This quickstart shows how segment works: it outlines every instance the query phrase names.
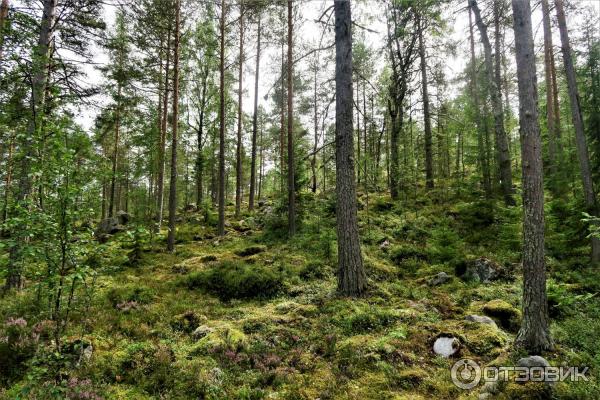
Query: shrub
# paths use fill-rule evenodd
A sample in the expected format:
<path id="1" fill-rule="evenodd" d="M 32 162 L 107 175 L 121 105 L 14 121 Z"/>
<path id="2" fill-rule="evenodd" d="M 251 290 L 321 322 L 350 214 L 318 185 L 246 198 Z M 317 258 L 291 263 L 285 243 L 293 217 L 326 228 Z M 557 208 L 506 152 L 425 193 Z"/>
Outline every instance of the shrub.
<path id="1" fill-rule="evenodd" d="M 399 265 L 406 260 L 414 259 L 419 260 L 427 261 L 428 257 L 424 250 L 414 245 L 410 244 L 405 244 L 394 247 L 391 252 L 390 258 L 394 264 Z"/>
<path id="2" fill-rule="evenodd" d="M 255 255 L 266 251 L 266 246 L 258 245 L 254 246 L 251 246 L 235 251 L 235 254 L 241 257 L 247 257 Z"/>
<path id="3" fill-rule="evenodd" d="M 240 261 L 224 261 L 209 269 L 201 271 L 191 275 L 187 280 L 187 284 L 190 289 L 201 289 L 224 300 L 250 298 L 269 298 L 275 296 L 283 290 L 283 278 L 281 274 L 261 265 L 250 265 Z"/>
<path id="4" fill-rule="evenodd" d="M 130 284 L 120 287 L 115 287 L 110 289 L 107 294 L 107 298 L 113 307 L 116 307 L 121 304 L 128 303 L 147 304 L 151 302 L 154 296 L 154 292 L 148 287 L 140 286 Z"/>
<path id="5" fill-rule="evenodd" d="M 299 275 L 302 279 L 306 280 L 321 279 L 325 278 L 328 274 L 329 271 L 329 267 L 320 262 L 314 261 L 308 263 L 300 270 Z"/>
<path id="6" fill-rule="evenodd" d="M 399 315 L 389 310 L 374 308 L 369 308 L 364 310 L 360 310 L 350 315 L 343 318 L 340 323 L 347 334 L 358 334 L 373 331 L 377 331 L 383 328 L 390 326 L 399 320 Z"/>

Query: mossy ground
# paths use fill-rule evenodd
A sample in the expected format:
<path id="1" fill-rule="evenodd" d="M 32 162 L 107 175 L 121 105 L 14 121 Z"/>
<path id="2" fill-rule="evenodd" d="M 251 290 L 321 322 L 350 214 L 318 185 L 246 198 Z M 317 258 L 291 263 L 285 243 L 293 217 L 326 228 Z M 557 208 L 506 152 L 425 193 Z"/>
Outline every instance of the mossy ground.
<path id="1" fill-rule="evenodd" d="M 392 203 L 387 197 L 370 195 L 368 213 L 366 195 L 360 195 L 360 226 L 364 259 L 370 281 L 368 294 L 358 299 L 342 298 L 336 293 L 334 216 L 326 199 L 305 199 L 305 213 L 299 234 L 289 242 L 261 212 L 244 216 L 244 222 L 229 227 L 225 238 L 215 238 L 214 228 L 203 225 L 201 216 L 189 215 L 179 227 L 176 253 L 164 252 L 163 236 L 154 237 L 135 266 L 127 266 L 127 245 L 117 237 L 110 241 L 99 259 L 104 271 L 98 275 L 90 307 L 74 314 L 64 342 L 82 340 L 94 346 L 91 359 L 69 373 L 92 382 L 95 391 L 108 399 L 462 399 L 477 398 L 477 391 L 464 391 L 451 384 L 450 369 L 455 360 L 435 357 L 431 344 L 441 334 L 452 334 L 462 342 L 461 355 L 482 363 L 511 364 L 522 354 L 511 349 L 515 329 L 497 329 L 463 320 L 469 314 L 484 315 L 494 305 L 511 312 L 521 307 L 520 250 L 520 209 L 482 201 L 460 200 L 449 206 L 428 201 Z M 594 339 L 600 326 L 600 302 L 589 294 L 598 291 L 597 274 L 586 264 L 583 239 L 574 247 L 559 236 L 561 226 L 550 217 L 548 267 L 557 303 L 552 328 L 557 350 L 544 356 L 553 364 L 600 366 L 600 352 Z M 235 291 L 224 300 L 213 288 L 190 285 L 190 278 L 228 263 L 247 266 L 253 285 L 265 269 L 280 283 L 274 291 L 236 297 Z M 485 256 L 513 270 L 515 279 L 484 284 L 465 282 L 454 276 L 454 266 L 465 259 Z M 590 383 L 558 384 L 553 395 L 566 399 L 600 398 L 597 368 Z M 29 314 L 25 306 L 32 294 L 27 291 L 3 303 L 0 314 L 3 319 Z M 25 374 L 0 391 L 2 398 L 14 398 L 29 383 Z M 450 282 L 434 288 L 426 284 L 430 277 L 443 270 L 454 277 Z M 526 388 L 512 386 L 502 395 L 521 399 Z M 197 326 L 207 327 L 202 337 L 193 337 Z M 244 285 L 234 279 L 219 285 Z M 387 239 L 390 248 L 380 247 Z"/>

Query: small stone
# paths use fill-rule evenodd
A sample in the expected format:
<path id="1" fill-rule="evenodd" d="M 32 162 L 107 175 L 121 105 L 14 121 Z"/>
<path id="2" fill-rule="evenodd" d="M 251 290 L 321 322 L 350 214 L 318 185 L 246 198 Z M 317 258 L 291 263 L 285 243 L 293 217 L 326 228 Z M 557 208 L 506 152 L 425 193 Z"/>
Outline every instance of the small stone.
<path id="1" fill-rule="evenodd" d="M 429 286 L 438 286 L 443 284 L 446 283 L 451 280 L 451 277 L 445 272 L 440 272 L 429 280 L 429 283 L 428 281 Z"/>
<path id="2" fill-rule="evenodd" d="M 389 249 L 391 245 L 391 243 L 387 239 L 381 243 L 379 247 L 383 252 L 387 252 Z"/>
<path id="3" fill-rule="evenodd" d="M 494 320 L 489 317 L 485 316 L 473 315 L 469 315 L 465 317 L 466 322 L 467 321 L 476 323 L 487 324 L 494 327 L 498 327 L 497 326 Z"/>
<path id="4" fill-rule="evenodd" d="M 480 393 L 478 396 L 478 400 L 485 400 L 493 398 L 491 394 L 486 392 L 487 393 Z"/>
<path id="5" fill-rule="evenodd" d="M 200 325 L 202 326 L 197 327 L 192 334 L 192 337 L 196 340 L 202 339 L 202 338 L 206 336 L 213 331 L 211 328 L 205 325 Z"/>
<path id="6" fill-rule="evenodd" d="M 530 356 L 519 359 L 517 363 L 517 366 L 522 367 L 529 367 L 527 368 L 536 367 L 549 367 L 550 365 L 548 361 L 542 357 L 540 356 Z"/>
<path id="7" fill-rule="evenodd" d="M 459 340 L 453 337 L 440 337 L 434 342 L 433 350 L 436 354 L 440 355 L 445 358 L 448 358 L 457 353 L 460 348 L 460 344 Z"/>

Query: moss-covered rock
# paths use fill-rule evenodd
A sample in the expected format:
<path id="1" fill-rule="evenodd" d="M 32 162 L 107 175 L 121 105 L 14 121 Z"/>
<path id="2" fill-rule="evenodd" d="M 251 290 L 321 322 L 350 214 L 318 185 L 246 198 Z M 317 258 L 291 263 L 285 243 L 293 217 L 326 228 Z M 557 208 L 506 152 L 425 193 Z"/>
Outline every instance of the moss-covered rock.
<path id="1" fill-rule="evenodd" d="M 516 332 L 519 328 L 521 320 L 521 312 L 516 308 L 507 302 L 503 300 L 496 299 L 488 302 L 483 307 L 483 312 L 490 317 L 496 318 L 502 327 L 512 332 Z"/>

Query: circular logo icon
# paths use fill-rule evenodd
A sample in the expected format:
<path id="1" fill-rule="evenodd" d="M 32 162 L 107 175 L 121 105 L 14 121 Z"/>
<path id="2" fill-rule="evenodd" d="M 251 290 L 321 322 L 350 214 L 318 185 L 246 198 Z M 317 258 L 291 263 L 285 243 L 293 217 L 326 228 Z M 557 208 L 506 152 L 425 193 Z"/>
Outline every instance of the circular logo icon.
<path id="1" fill-rule="evenodd" d="M 468 359 L 461 359 L 454 364 L 451 370 L 451 375 L 453 383 L 458 387 L 462 389 L 469 390 L 477 386 L 481 379 L 481 368 L 475 361 Z"/>

